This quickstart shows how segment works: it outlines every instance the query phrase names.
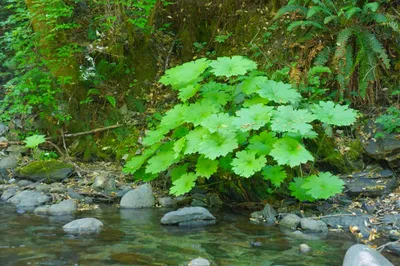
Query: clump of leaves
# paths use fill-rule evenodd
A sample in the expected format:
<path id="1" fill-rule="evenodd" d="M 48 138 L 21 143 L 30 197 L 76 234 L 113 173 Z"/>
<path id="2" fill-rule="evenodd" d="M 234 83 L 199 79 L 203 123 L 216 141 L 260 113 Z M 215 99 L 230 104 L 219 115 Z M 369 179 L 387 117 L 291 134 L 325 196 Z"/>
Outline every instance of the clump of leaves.
<path id="1" fill-rule="evenodd" d="M 382 126 L 385 133 L 379 132 L 375 135 L 375 137 L 379 137 L 381 138 L 385 136 L 385 134 L 398 133 L 400 133 L 400 109 L 397 107 L 393 106 L 389 108 L 388 108 L 385 113 L 379 116 L 376 120 L 376 122 Z"/>
<path id="2" fill-rule="evenodd" d="M 45 135 L 33 135 L 29 137 L 28 137 L 24 140 L 26 148 L 37 148 L 38 146 L 39 145 L 45 142 L 46 142 Z"/>
<path id="3" fill-rule="evenodd" d="M 147 181 L 156 178 L 162 172 L 170 170 L 172 183 L 171 194 L 180 195 L 189 192 L 196 184 L 199 178 L 204 179 L 215 175 L 222 176 L 227 172 L 238 178 L 249 178 L 261 175 L 275 187 L 279 187 L 287 178 L 286 171 L 291 168 L 298 167 L 315 159 L 303 144 L 303 139 L 317 137 L 312 124 L 318 121 L 325 127 L 351 125 L 356 119 L 356 112 L 348 107 L 329 102 L 321 102 L 311 105 L 302 103 L 302 96 L 289 84 L 273 81 L 264 76 L 248 75 L 257 69 L 257 63 L 240 55 L 232 57 L 221 57 L 214 60 L 201 59 L 181 65 L 167 71 L 160 81 L 178 91 L 178 98 L 182 101 L 166 113 L 155 130 L 148 131 L 142 142 L 145 148 L 141 155 L 133 156 L 124 167 L 124 172 L 134 174 L 135 178 Z M 341 192 L 344 184 L 338 177 L 326 172 L 304 178 L 295 178 L 290 185 L 291 194 L 300 200 L 324 199 Z"/>

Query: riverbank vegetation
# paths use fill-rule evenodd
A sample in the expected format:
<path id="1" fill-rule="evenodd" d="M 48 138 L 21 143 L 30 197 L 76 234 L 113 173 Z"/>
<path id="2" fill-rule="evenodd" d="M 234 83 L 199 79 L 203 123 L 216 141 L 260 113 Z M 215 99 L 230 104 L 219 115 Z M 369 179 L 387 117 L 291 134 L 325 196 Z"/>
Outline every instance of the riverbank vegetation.
<path id="1" fill-rule="evenodd" d="M 381 129 L 373 138 L 384 138 L 390 134 L 398 136 L 400 116 L 400 2 L 393 0 L 353 0 L 229 1 L 145 0 L 98 1 L 88 0 L 8 0 L 0 8 L 1 27 L 0 50 L 0 122 L 10 128 L 10 141 L 39 140 L 42 148 L 52 150 L 64 159 L 90 161 L 119 161 L 128 179 L 166 183 L 174 195 L 188 193 L 194 186 L 213 189 L 235 199 L 256 200 L 279 196 L 293 196 L 302 201 L 326 199 L 342 191 L 344 183 L 338 176 L 363 169 L 362 145 L 359 134 L 367 119 L 374 118 Z"/>

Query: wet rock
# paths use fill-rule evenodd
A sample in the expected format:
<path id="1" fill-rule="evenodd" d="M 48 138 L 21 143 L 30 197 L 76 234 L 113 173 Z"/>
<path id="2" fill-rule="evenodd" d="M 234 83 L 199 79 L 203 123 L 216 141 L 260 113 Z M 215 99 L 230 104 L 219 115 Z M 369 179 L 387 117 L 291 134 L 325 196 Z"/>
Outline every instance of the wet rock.
<path id="1" fill-rule="evenodd" d="M 9 180 L 8 181 L 9 184 L 13 184 L 17 182 L 17 180 L 13 178 Z"/>
<path id="2" fill-rule="evenodd" d="M 165 196 L 167 197 L 162 197 L 158 199 L 159 205 L 162 207 L 175 207 L 177 205 L 176 200 L 171 197 Z"/>
<path id="3" fill-rule="evenodd" d="M 307 253 L 311 251 L 311 247 L 306 244 L 305 245 L 304 243 L 299 246 L 299 251 L 302 253 Z"/>
<path id="4" fill-rule="evenodd" d="M 124 195 L 121 199 L 120 206 L 122 208 L 141 208 L 154 207 L 155 203 L 155 199 L 152 191 L 151 184 L 147 183 L 140 186 L 135 189 L 130 191 Z"/>
<path id="5" fill-rule="evenodd" d="M 400 243 L 398 242 L 394 242 L 396 243 L 392 243 L 388 245 L 387 244 L 387 249 L 391 252 L 397 255 L 398 256 L 400 256 Z"/>
<path id="6" fill-rule="evenodd" d="M 301 227 L 304 232 L 309 233 L 307 232 L 316 233 L 328 233 L 328 228 L 326 224 L 322 221 L 318 221 L 310 219 L 304 218 L 302 218 L 300 224 Z"/>
<path id="7" fill-rule="evenodd" d="M 15 156 L 9 156 L 0 159 L 0 169 L 13 169 L 17 166 L 18 162 L 18 158 Z"/>
<path id="8" fill-rule="evenodd" d="M 46 203 L 50 201 L 50 199 L 48 196 L 36 191 L 32 191 L 26 190 L 18 193 L 9 199 L 8 198 L 7 202 L 15 204 L 18 207 L 34 207 L 45 204 Z"/>
<path id="9" fill-rule="evenodd" d="M 37 207 L 34 211 L 35 214 L 50 215 L 56 216 L 65 215 L 69 215 L 75 212 L 76 210 L 76 205 L 74 201 L 72 200 L 64 200 L 62 202 L 48 206 L 43 206 Z"/>
<path id="10" fill-rule="evenodd" d="M 372 215 L 377 209 L 377 208 L 376 204 L 372 203 L 363 203 L 361 207 L 369 214 Z"/>
<path id="11" fill-rule="evenodd" d="M 93 218 L 81 218 L 83 219 L 78 219 L 71 222 L 63 226 L 64 233 L 65 232 L 71 234 L 77 234 L 82 235 L 89 234 L 98 233 L 102 230 L 103 224 L 100 220 Z"/>
<path id="12" fill-rule="evenodd" d="M 287 228 L 287 229 L 296 230 L 299 225 L 301 221 L 301 218 L 298 216 L 294 214 L 287 214 L 279 223 L 280 227 Z"/>
<path id="13" fill-rule="evenodd" d="M 32 184 L 32 182 L 27 180 L 21 180 L 17 182 L 17 185 L 20 187 L 24 187 Z"/>
<path id="14" fill-rule="evenodd" d="M 28 179 L 34 181 L 38 181 L 42 180 L 46 182 L 54 182 L 61 181 L 67 178 L 73 171 L 74 167 L 69 164 L 57 161 L 52 160 L 50 161 L 39 161 L 33 162 L 16 170 L 17 177 L 24 179 Z"/>
<path id="15" fill-rule="evenodd" d="M 162 224 L 167 225 L 192 226 L 211 225 L 216 223 L 216 218 L 206 209 L 202 207 L 186 207 L 180 209 L 176 211 L 169 212 L 162 217 L 161 222 Z"/>
<path id="16" fill-rule="evenodd" d="M 385 137 L 381 138 L 375 138 L 375 134 L 378 132 L 383 132 L 381 125 L 377 124 L 372 120 L 368 120 L 366 124 L 362 130 L 361 139 L 364 149 L 367 155 L 375 159 L 380 160 L 386 160 L 392 168 L 400 167 L 400 141 L 394 133 L 390 134 L 385 134 Z"/>
<path id="17" fill-rule="evenodd" d="M 84 203 L 89 204 L 93 203 L 93 198 L 89 197 L 85 197 L 83 200 Z"/>
<path id="18" fill-rule="evenodd" d="M 74 190 L 70 188 L 68 189 L 67 189 L 69 197 L 73 198 L 71 199 L 83 200 L 85 197 L 82 195 L 73 191 Z"/>
<path id="19" fill-rule="evenodd" d="M 67 190 L 63 187 L 61 186 L 54 186 L 56 187 L 51 187 L 49 191 L 51 193 L 63 193 Z"/>
<path id="20" fill-rule="evenodd" d="M 256 211 L 250 214 L 250 220 L 257 223 L 261 223 L 265 221 L 264 218 L 263 212 L 261 211 Z"/>
<path id="21" fill-rule="evenodd" d="M 361 194 L 366 197 L 375 197 L 380 196 L 391 193 L 395 189 L 397 185 L 397 181 L 395 176 L 392 171 L 387 169 L 385 170 L 379 167 L 369 166 L 365 171 L 354 173 L 345 177 L 341 177 L 346 184 L 346 194 L 357 197 Z"/>
<path id="22" fill-rule="evenodd" d="M 284 229 L 283 232 L 290 237 L 295 239 L 308 240 L 317 240 L 321 239 L 321 238 L 326 236 L 326 234 L 322 235 L 323 234 L 318 234 L 310 233 L 306 234 L 301 231 L 297 230 L 293 232 L 294 231 L 291 231 Z"/>
<path id="23" fill-rule="evenodd" d="M 393 266 L 393 264 L 385 258 L 382 254 L 375 250 L 364 245 L 360 244 L 356 244 L 349 248 L 346 253 L 343 263 L 343 266 Z"/>
<path id="24" fill-rule="evenodd" d="M 267 203 L 262 211 L 263 216 L 267 223 L 272 224 L 274 223 L 276 219 L 277 213 L 273 207 L 269 204 Z"/>
<path id="25" fill-rule="evenodd" d="M 192 194 L 192 199 L 191 206 L 196 207 L 206 207 L 208 205 L 206 195 L 204 194 L 199 193 L 196 193 Z"/>
<path id="26" fill-rule="evenodd" d="M 209 266 L 211 265 L 209 261 L 207 259 L 201 258 L 200 257 L 193 260 L 188 263 L 188 266 Z"/>
<path id="27" fill-rule="evenodd" d="M 6 201 L 15 195 L 18 190 L 18 188 L 16 187 L 11 187 L 13 188 L 9 188 L 5 190 L 1 196 L 1 200 Z"/>
<path id="28" fill-rule="evenodd" d="M 356 226 L 359 228 L 360 232 L 363 236 L 365 238 L 369 237 L 370 231 L 371 229 L 366 225 L 370 225 L 369 219 L 373 217 L 372 216 L 366 215 L 360 215 L 354 216 L 346 214 L 342 216 L 335 214 L 338 216 L 330 216 L 321 218 L 322 221 L 326 223 L 329 227 L 336 229 L 345 228 L 346 230 L 351 226 Z"/>
<path id="29" fill-rule="evenodd" d="M 207 195 L 206 193 L 207 203 L 208 201 L 208 206 L 213 207 L 218 207 L 223 205 L 223 201 L 221 199 L 218 194 L 214 193 L 208 193 Z"/>
<path id="30" fill-rule="evenodd" d="M 97 176 L 96 177 L 91 187 L 95 190 L 97 191 L 108 190 L 114 190 L 116 189 L 116 185 L 115 178 L 110 176 L 105 173 L 102 173 Z"/>
<path id="31" fill-rule="evenodd" d="M 388 225 L 391 225 L 397 228 L 400 228 L 400 214 L 385 214 L 381 219 L 381 221 Z"/>
<path id="32" fill-rule="evenodd" d="M 389 234 L 389 236 L 390 240 L 395 241 L 400 240 L 400 230 L 391 230 Z"/>
<path id="33" fill-rule="evenodd" d="M 259 241 L 253 242 L 254 241 L 250 242 L 250 246 L 253 247 L 262 247 L 263 246 L 262 242 Z"/>
<path id="34" fill-rule="evenodd" d="M 4 123 L 0 123 L 0 136 L 3 136 L 7 133 L 8 129 L 8 128 Z"/>
<path id="35" fill-rule="evenodd" d="M 35 187 L 36 191 L 37 191 L 45 193 L 49 192 L 51 188 L 51 186 L 47 184 L 39 184 L 39 185 Z"/>

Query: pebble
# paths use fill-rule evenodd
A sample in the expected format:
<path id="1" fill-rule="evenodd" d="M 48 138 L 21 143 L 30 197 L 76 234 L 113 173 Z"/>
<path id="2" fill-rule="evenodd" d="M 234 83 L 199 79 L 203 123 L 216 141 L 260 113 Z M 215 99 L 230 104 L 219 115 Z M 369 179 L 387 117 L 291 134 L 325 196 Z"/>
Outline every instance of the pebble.
<path id="1" fill-rule="evenodd" d="M 305 245 L 304 243 L 300 245 L 299 248 L 300 252 L 303 253 L 307 253 L 311 251 L 311 247 L 306 244 Z"/>

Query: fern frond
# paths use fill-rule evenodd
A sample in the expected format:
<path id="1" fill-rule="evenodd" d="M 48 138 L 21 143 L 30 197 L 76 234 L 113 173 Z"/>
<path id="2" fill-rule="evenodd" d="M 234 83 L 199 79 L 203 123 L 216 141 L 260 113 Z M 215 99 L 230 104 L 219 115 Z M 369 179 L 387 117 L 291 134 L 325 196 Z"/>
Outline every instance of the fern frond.
<path id="1" fill-rule="evenodd" d="M 320 24 L 314 21 L 294 21 L 288 26 L 287 30 L 290 31 L 294 30 L 295 28 L 302 27 L 311 27 L 309 26 L 315 27 L 321 29 L 325 28 Z"/>
<path id="2" fill-rule="evenodd" d="M 335 57 L 338 59 L 343 58 L 345 54 L 345 49 L 347 45 L 350 38 L 354 32 L 354 29 L 350 27 L 351 28 L 346 28 L 340 31 L 337 38 L 336 42 L 337 48 L 335 52 Z"/>
<path id="3" fill-rule="evenodd" d="M 359 13 L 362 11 L 361 8 L 357 7 L 353 7 L 351 8 L 345 12 L 345 15 L 347 19 L 350 19 L 354 14 Z"/>
<path id="4" fill-rule="evenodd" d="M 332 15 L 333 14 L 329 11 L 330 10 L 319 6 L 313 6 L 309 8 L 307 14 L 306 18 L 309 19 L 315 15 L 319 13 L 324 13 L 328 15 Z"/>
<path id="5" fill-rule="evenodd" d="M 337 13 L 336 6 L 331 0 L 327 0 L 323 1 L 319 0 L 313 0 L 312 2 L 316 5 L 317 5 L 325 9 L 329 10 L 331 14 L 333 13 Z M 326 5 L 325 3 L 326 1 Z"/>
<path id="6" fill-rule="evenodd" d="M 362 34 L 365 37 L 362 39 L 366 41 L 365 45 L 366 45 L 379 57 L 386 68 L 390 68 L 390 61 L 385 49 L 377 38 L 373 33 L 367 31 L 363 31 Z"/>
<path id="7" fill-rule="evenodd" d="M 331 22 L 332 21 L 338 20 L 338 16 L 334 15 L 330 15 L 332 16 L 328 16 L 324 18 L 324 24 L 327 24 Z"/>
<path id="8" fill-rule="evenodd" d="M 332 73 L 329 67 L 323 66 L 315 66 L 311 68 L 310 68 L 308 72 L 308 76 L 311 77 L 317 74 L 326 73 Z"/>
<path id="9" fill-rule="evenodd" d="M 318 53 L 314 60 L 314 65 L 319 66 L 323 66 L 328 62 L 330 54 L 331 54 L 331 48 L 329 47 L 325 47 Z"/>
<path id="10" fill-rule="evenodd" d="M 298 5 L 286 5 L 278 10 L 274 18 L 275 19 L 279 18 L 285 14 L 288 13 L 298 12 L 305 17 L 307 15 L 308 9 L 305 7 Z"/>
<path id="11" fill-rule="evenodd" d="M 353 51 L 353 47 L 351 45 L 347 45 L 346 47 L 345 60 L 345 72 L 349 74 L 346 75 L 351 76 L 354 71 L 353 56 L 354 56 Z"/>

